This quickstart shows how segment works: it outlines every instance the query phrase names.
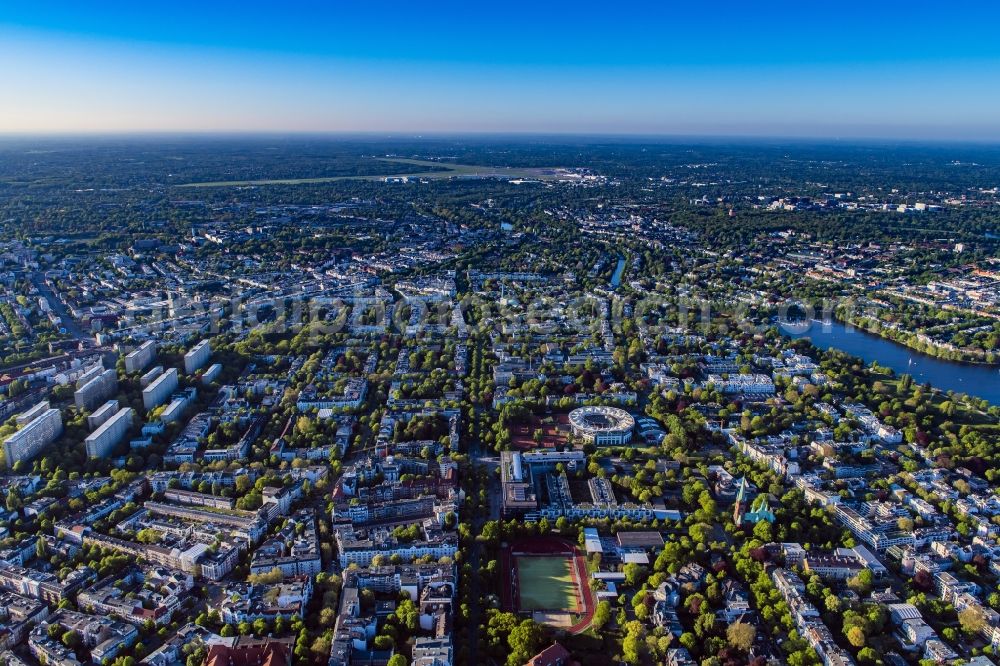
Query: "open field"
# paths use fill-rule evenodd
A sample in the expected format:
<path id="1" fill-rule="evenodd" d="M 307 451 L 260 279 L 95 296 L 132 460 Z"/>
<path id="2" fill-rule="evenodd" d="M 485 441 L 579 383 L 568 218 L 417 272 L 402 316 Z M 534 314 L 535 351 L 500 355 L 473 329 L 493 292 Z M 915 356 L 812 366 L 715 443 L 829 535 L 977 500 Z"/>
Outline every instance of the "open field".
<path id="1" fill-rule="evenodd" d="M 210 187 L 241 187 L 275 185 L 319 184 L 347 180 L 358 180 L 379 181 L 388 178 L 398 178 L 402 177 L 428 179 L 437 179 L 458 177 L 475 178 L 507 178 L 511 179 L 524 178 L 542 180 L 555 180 L 562 171 L 556 168 L 517 168 L 456 164 L 437 161 L 402 158 L 373 158 L 381 161 L 414 167 L 413 171 L 375 175 L 349 175 L 313 178 L 269 179 L 234 181 L 219 181 L 187 183 L 176 186 L 193 188 Z"/>
<path id="2" fill-rule="evenodd" d="M 520 594 L 519 608 L 524 611 L 547 610 L 556 610 L 579 612 L 582 607 L 578 587 L 573 575 L 571 558 L 559 556 L 523 556 L 516 556 L 517 575 Z"/>

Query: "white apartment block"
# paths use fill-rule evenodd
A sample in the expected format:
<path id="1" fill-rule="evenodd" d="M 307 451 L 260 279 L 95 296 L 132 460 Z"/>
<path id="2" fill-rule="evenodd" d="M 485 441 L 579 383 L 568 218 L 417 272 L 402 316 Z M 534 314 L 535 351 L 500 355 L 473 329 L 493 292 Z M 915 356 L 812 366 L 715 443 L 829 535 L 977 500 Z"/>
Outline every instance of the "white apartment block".
<path id="1" fill-rule="evenodd" d="M 102 458 L 107 457 L 133 425 L 133 408 L 126 407 L 121 409 L 84 440 L 89 458 Z"/>
<path id="2" fill-rule="evenodd" d="M 156 354 L 156 345 L 154 341 L 150 340 L 145 342 L 124 357 L 125 371 L 130 374 L 138 372 L 142 370 L 152 362 Z"/>
<path id="3" fill-rule="evenodd" d="M 48 400 L 43 400 L 38 403 L 28 410 L 16 416 L 15 422 L 19 428 L 31 422 L 50 408 L 50 404 Z"/>
<path id="4" fill-rule="evenodd" d="M 727 377 L 717 374 L 709 374 L 707 382 L 723 393 L 736 393 L 752 395 L 770 395 L 775 393 L 775 388 L 772 379 L 766 375 L 760 374 L 732 374 Z"/>
<path id="5" fill-rule="evenodd" d="M 48 408 L 41 411 L 37 405 L 21 415 L 25 417 L 25 424 L 16 432 L 8 437 L 3 444 L 7 465 L 11 467 L 18 462 L 31 460 L 60 436 L 64 428 L 59 409 Z M 34 418 L 27 417 L 34 413 Z M 47 408 L 48 403 L 44 402 Z"/>
<path id="6" fill-rule="evenodd" d="M 140 377 L 140 388 L 146 388 L 158 377 L 162 374 L 164 370 L 163 366 L 156 366 Z"/>
<path id="7" fill-rule="evenodd" d="M 148 386 L 142 392 L 144 409 L 148 410 L 153 409 L 164 403 L 173 393 L 178 388 L 178 373 L 176 368 L 172 368 L 159 376 Z"/>
<path id="8" fill-rule="evenodd" d="M 186 374 L 192 374 L 205 365 L 211 355 L 211 349 L 209 340 L 205 339 L 197 344 L 184 355 L 184 368 Z"/>
<path id="9" fill-rule="evenodd" d="M 88 427 L 92 432 L 101 426 L 117 412 L 119 408 L 119 404 L 118 400 L 114 399 L 105 403 L 99 408 L 87 417 Z"/>
<path id="10" fill-rule="evenodd" d="M 113 369 L 103 371 L 78 388 L 74 393 L 74 402 L 79 409 L 90 410 L 113 395 L 118 389 L 117 371 Z"/>

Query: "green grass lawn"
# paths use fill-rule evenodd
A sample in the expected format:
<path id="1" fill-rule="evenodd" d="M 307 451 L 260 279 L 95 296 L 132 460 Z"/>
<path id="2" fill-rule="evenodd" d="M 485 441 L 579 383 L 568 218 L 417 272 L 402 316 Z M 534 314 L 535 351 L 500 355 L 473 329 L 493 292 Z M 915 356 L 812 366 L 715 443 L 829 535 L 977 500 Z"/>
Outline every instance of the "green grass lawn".
<path id="1" fill-rule="evenodd" d="M 580 606 L 577 587 L 572 576 L 572 561 L 565 557 L 539 556 L 518 556 L 517 561 L 518 583 L 520 594 L 520 609 L 528 611 L 543 610 L 551 610 L 578 611 Z"/>
<path id="2" fill-rule="evenodd" d="M 178 184 L 177 187 L 215 187 L 319 184 L 350 180 L 380 181 L 388 177 L 407 176 L 411 178 L 437 179 L 461 176 L 501 176 L 511 178 L 532 178 L 542 180 L 550 180 L 554 178 L 550 169 L 497 167 L 477 165 L 468 165 L 437 161 L 400 158 L 375 158 L 381 162 L 402 165 L 413 169 L 399 173 L 356 175 L 343 175 L 324 177 L 287 178 L 250 180 L 197 182 Z"/>

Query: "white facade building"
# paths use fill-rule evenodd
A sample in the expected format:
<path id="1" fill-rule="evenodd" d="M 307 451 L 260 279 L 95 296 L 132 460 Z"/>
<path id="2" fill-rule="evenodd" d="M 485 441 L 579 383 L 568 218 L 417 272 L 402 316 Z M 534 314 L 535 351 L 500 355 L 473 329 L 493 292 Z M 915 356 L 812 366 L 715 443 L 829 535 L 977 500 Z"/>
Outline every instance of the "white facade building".
<path id="1" fill-rule="evenodd" d="M 178 386 L 178 373 L 176 368 L 172 368 L 159 376 L 148 386 L 142 392 L 144 408 L 148 410 L 155 408 L 162 404 L 171 396 Z"/>
<path id="2" fill-rule="evenodd" d="M 184 366 L 186 374 L 192 374 L 205 365 L 211 355 L 211 349 L 209 340 L 205 339 L 197 344 L 184 355 Z"/>
<path id="3" fill-rule="evenodd" d="M 109 455 L 133 425 L 133 408 L 127 407 L 121 409 L 84 440 L 89 458 L 103 458 Z"/>
<path id="4" fill-rule="evenodd" d="M 145 342 L 125 356 L 124 362 L 126 372 L 131 374 L 141 371 L 152 362 L 156 354 L 156 345 L 154 341 L 150 340 Z"/>
<path id="5" fill-rule="evenodd" d="M 27 417 L 30 413 L 34 416 L 16 432 L 8 437 L 4 442 L 4 452 L 8 468 L 19 462 L 31 460 L 60 436 L 64 428 L 59 409 L 49 408 L 42 410 L 37 405 L 22 415 Z M 44 402 L 47 408 L 48 403 Z"/>

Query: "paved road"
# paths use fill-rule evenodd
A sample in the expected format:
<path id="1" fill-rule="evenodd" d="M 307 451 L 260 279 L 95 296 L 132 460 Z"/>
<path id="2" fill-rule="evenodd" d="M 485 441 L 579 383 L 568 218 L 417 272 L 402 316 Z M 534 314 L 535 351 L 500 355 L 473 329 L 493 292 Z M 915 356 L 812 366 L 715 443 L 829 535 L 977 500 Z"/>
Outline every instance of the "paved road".
<path id="1" fill-rule="evenodd" d="M 482 587 L 479 572 L 483 564 L 484 546 L 474 539 L 469 549 L 469 556 L 468 563 L 472 572 L 470 583 L 469 604 L 470 608 L 469 631 L 470 664 L 480 664 L 479 648 L 481 623 L 485 621 L 482 605 L 480 601 L 484 591 Z M 478 437 L 476 437 L 473 444 L 470 448 L 470 458 L 473 468 L 468 472 L 474 475 L 475 482 L 471 486 L 471 492 L 477 496 L 482 486 L 479 482 L 479 474 L 477 474 L 479 449 Z M 480 534 L 487 517 L 480 514 L 472 518 L 471 523 L 473 536 Z"/>
<path id="2" fill-rule="evenodd" d="M 71 336 L 77 339 L 85 339 L 90 337 L 79 325 L 70 314 L 65 304 L 52 290 L 45 282 L 44 274 L 36 272 L 31 275 L 31 282 L 48 301 L 50 306 L 56 314 L 61 319 L 62 325 Z"/>

